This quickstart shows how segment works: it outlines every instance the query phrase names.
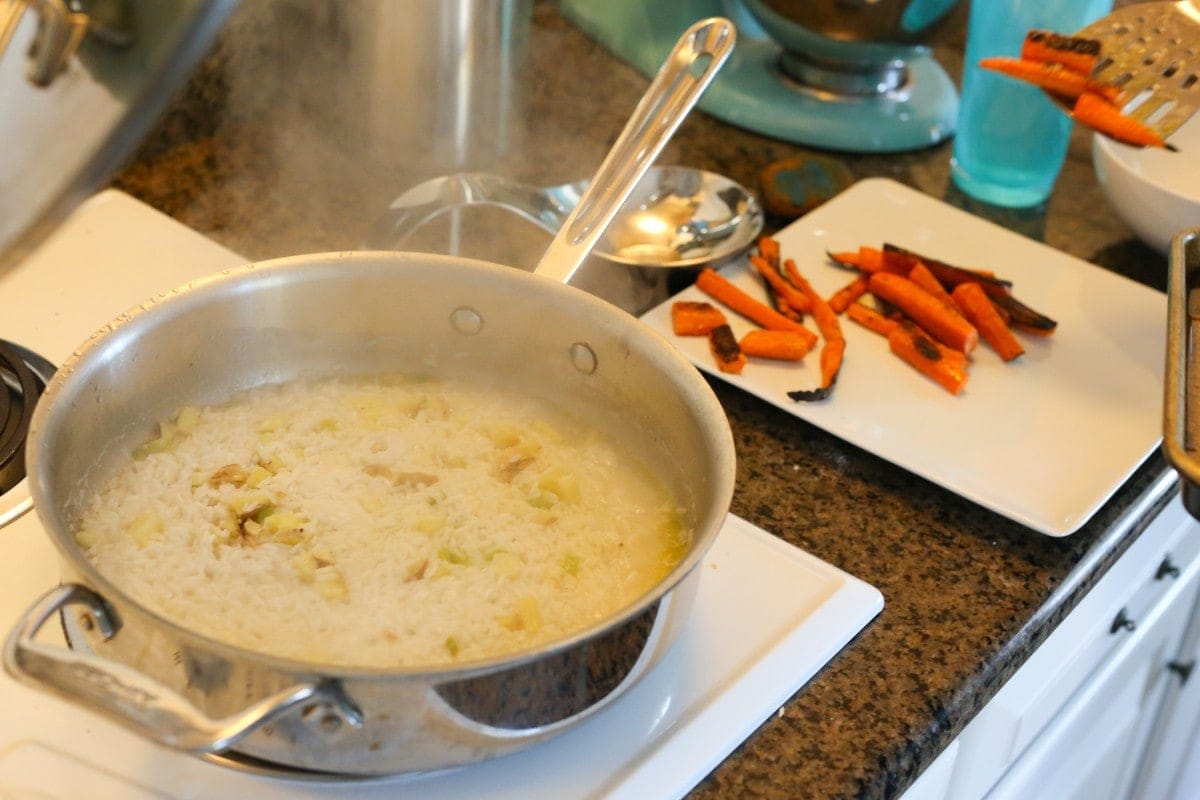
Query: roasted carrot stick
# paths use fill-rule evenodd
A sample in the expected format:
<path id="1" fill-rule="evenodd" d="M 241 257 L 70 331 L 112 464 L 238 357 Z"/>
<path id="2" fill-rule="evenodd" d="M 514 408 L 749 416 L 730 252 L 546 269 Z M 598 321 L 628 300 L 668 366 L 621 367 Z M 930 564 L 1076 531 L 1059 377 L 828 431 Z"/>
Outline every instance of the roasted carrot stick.
<path id="1" fill-rule="evenodd" d="M 1055 32 L 1035 29 L 1028 32 L 1023 42 L 1021 53 L 1021 59 L 1039 62 L 1059 64 L 1085 76 L 1091 73 L 1099 58 L 1101 46 L 1098 40 L 1078 36 L 1064 35 Z"/>
<path id="2" fill-rule="evenodd" d="M 745 355 L 777 360 L 798 361 L 803 359 L 812 348 L 812 342 L 803 336 L 791 331 L 779 331 L 756 329 L 746 333 L 739 342 L 740 348 Z"/>
<path id="3" fill-rule="evenodd" d="M 733 374 L 741 374 L 747 360 L 731 330 L 730 325 L 722 325 L 714 329 L 709 335 L 710 350 L 720 371 Z"/>
<path id="4" fill-rule="evenodd" d="M 784 270 L 788 278 L 801 292 L 810 303 L 812 315 L 820 333 L 826 341 L 839 340 L 843 338 L 836 314 L 799 271 L 793 259 L 785 259 L 784 264 Z"/>
<path id="5" fill-rule="evenodd" d="M 749 259 L 751 263 L 768 284 L 770 290 L 790 308 L 801 314 L 808 313 L 811 308 L 811 301 L 801 292 L 789 283 L 780 273 L 777 265 L 773 266 L 767 257 L 751 255 Z"/>
<path id="6" fill-rule="evenodd" d="M 827 256 L 837 266 L 844 268 L 848 268 L 861 269 L 859 262 L 859 251 L 826 251 Z"/>
<path id="7" fill-rule="evenodd" d="M 868 246 L 860 246 L 858 256 L 858 268 L 865 272 L 872 273 L 882 271 L 885 267 L 883 251 L 879 248 Z"/>
<path id="8" fill-rule="evenodd" d="M 816 395 L 807 395 L 802 392 L 790 394 L 795 399 L 823 399 L 827 397 L 835 382 L 841 367 L 845 350 L 845 343 L 837 315 L 801 273 L 793 259 L 784 259 L 784 271 L 788 278 L 810 300 L 812 307 L 811 312 L 821 334 L 825 341 L 820 355 L 821 378 L 820 389 L 824 391 Z"/>
<path id="9" fill-rule="evenodd" d="M 956 396 L 967 382 L 966 361 L 965 356 L 938 343 L 914 326 L 906 325 L 897 325 L 888 335 L 888 340 L 891 351 L 922 373 Z"/>
<path id="10" fill-rule="evenodd" d="M 815 343 L 816 335 L 803 325 L 787 318 L 749 295 L 710 268 L 704 268 L 697 278 L 695 285 L 709 296 L 765 328 L 775 330 L 789 330 L 808 335 Z"/>
<path id="11" fill-rule="evenodd" d="M 953 289 L 953 296 L 963 310 L 967 319 L 978 329 L 980 335 L 1005 362 L 1011 361 L 1024 353 L 1024 349 L 995 309 L 990 300 L 979 285 L 974 283 L 963 283 Z"/>
<path id="12" fill-rule="evenodd" d="M 947 307 L 940 301 L 903 276 L 885 272 L 872 274 L 869 283 L 869 292 L 893 304 L 932 336 L 947 346 L 964 353 L 970 353 L 978 343 L 978 332 L 965 318 Z"/>
<path id="13" fill-rule="evenodd" d="M 867 290 L 868 280 L 865 276 L 861 276 L 840 289 L 828 299 L 827 303 L 834 312 L 840 314 L 845 312 L 849 306 L 859 299 Z"/>
<path id="14" fill-rule="evenodd" d="M 1076 99 L 1071 115 L 1073 119 L 1117 141 L 1134 146 L 1143 147 L 1155 147 L 1173 149 L 1164 139 L 1143 123 L 1123 113 L 1117 105 L 1094 91 L 1085 91 Z"/>
<path id="15" fill-rule="evenodd" d="M 821 382 L 821 388 L 828 390 L 833 387 L 843 362 L 846 343 L 844 339 L 828 340 L 823 346 L 820 356 Z"/>
<path id="16" fill-rule="evenodd" d="M 1048 335 L 1054 332 L 1057 325 L 1056 321 L 1024 304 L 1012 296 L 1010 281 L 998 277 L 991 271 L 959 267 L 885 242 L 883 249 L 888 258 L 893 258 L 892 253 L 899 253 L 925 264 L 944 285 L 952 288 L 965 281 L 978 283 L 993 301 L 1002 315 L 1009 319 L 1009 324 L 1039 335 Z"/>
<path id="17" fill-rule="evenodd" d="M 962 310 L 952 296 L 923 262 L 917 260 L 908 273 L 908 278 L 920 287 L 937 298 L 950 308 L 961 314 Z"/>
<path id="18" fill-rule="evenodd" d="M 1050 63 L 1009 57 L 995 56 L 980 59 L 979 66 L 1037 86 L 1064 99 L 1076 99 L 1089 88 L 1089 80 L 1086 73 L 1077 72 L 1058 63 Z"/>
<path id="19" fill-rule="evenodd" d="M 802 324 L 804 317 L 804 313 L 793 308 L 781 297 L 772 290 L 771 295 L 772 303 L 776 311 L 787 318 Z"/>
<path id="20" fill-rule="evenodd" d="M 780 265 L 781 249 L 778 241 L 768 236 L 762 236 L 758 241 L 759 256 L 766 260 L 769 265 L 778 270 Z"/>
<path id="21" fill-rule="evenodd" d="M 893 329 L 900 324 L 896 321 L 888 318 L 860 302 L 856 302 L 849 305 L 846 312 L 847 316 L 853 321 L 869 330 L 886 337 Z"/>
<path id="22" fill-rule="evenodd" d="M 707 335 L 715 328 L 728 322 L 725 316 L 718 308 L 707 302 L 677 301 L 673 304 L 671 312 L 674 334 L 681 336 Z"/>

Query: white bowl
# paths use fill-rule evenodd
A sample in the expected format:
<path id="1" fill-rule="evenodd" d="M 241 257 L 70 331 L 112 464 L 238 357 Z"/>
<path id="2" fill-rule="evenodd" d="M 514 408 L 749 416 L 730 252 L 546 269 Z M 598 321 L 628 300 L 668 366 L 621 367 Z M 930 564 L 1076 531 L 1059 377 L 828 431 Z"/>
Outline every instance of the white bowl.
<path id="1" fill-rule="evenodd" d="M 1093 161 L 1097 177 L 1111 206 L 1122 220 L 1146 243 L 1161 253 L 1167 254 L 1172 239 L 1177 233 L 1200 226 L 1200 116 L 1186 123 L 1169 140 L 1179 151 L 1173 152 L 1155 148 L 1136 148 L 1120 144 L 1098 134 L 1093 137 Z"/>

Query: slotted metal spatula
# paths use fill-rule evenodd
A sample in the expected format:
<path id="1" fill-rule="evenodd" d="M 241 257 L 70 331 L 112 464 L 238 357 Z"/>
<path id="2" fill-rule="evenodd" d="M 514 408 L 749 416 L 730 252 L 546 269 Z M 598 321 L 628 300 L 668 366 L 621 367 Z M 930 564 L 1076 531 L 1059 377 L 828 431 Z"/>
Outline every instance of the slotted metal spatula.
<path id="1" fill-rule="evenodd" d="M 1192 0 L 1173 2 L 1149 2 L 1132 4 L 1116 10 L 1077 32 L 1078 36 L 1100 41 L 1099 58 L 1091 76 L 1094 81 L 1113 85 L 1122 90 L 1121 101 L 1123 112 L 1149 127 L 1165 139 L 1187 121 L 1200 106 L 1200 7 Z"/>

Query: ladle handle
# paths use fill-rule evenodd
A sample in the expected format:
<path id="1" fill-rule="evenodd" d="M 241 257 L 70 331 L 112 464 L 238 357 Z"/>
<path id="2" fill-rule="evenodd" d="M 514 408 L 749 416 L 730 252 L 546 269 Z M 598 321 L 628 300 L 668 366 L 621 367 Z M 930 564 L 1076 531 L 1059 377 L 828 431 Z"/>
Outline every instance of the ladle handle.
<path id="1" fill-rule="evenodd" d="M 568 282 L 586 258 L 600 236 L 716 74 L 732 50 L 736 37 L 735 26 L 727 19 L 715 17 L 696 22 L 681 37 L 651 83 L 622 132 L 572 212 L 560 229 L 535 269 L 535 274 L 561 282 Z"/>

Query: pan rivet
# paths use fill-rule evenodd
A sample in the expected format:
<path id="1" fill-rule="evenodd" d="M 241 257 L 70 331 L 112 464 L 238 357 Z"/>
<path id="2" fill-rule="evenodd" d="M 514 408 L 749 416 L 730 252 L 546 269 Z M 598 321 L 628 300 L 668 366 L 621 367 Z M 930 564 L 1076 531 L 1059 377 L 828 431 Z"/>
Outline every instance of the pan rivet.
<path id="1" fill-rule="evenodd" d="M 482 329 L 483 325 L 483 318 L 479 313 L 470 307 L 463 306 L 456 309 L 451 313 L 450 318 L 451 323 L 455 330 L 461 333 L 471 335 L 479 333 Z"/>
<path id="2" fill-rule="evenodd" d="M 579 371 L 584 374 L 590 375 L 596 371 L 598 364 L 597 358 L 593 350 L 586 343 L 576 342 L 570 346 L 569 351 L 572 364 Z"/>

